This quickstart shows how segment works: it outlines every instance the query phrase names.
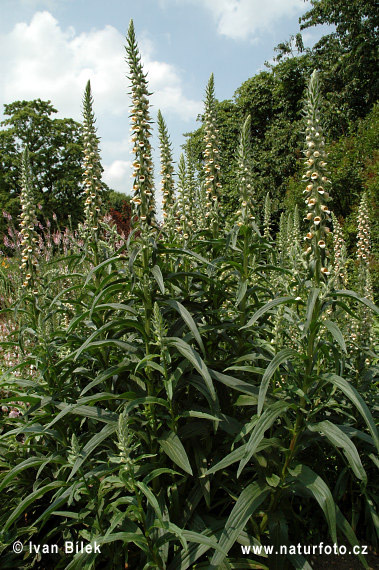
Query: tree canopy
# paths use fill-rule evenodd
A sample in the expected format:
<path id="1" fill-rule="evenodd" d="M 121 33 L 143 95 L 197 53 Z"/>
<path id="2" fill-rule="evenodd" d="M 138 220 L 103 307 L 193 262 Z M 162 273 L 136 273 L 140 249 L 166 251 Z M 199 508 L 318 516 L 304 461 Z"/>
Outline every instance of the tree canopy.
<path id="1" fill-rule="evenodd" d="M 253 151 L 252 167 L 255 197 L 258 207 L 262 208 L 266 194 L 270 194 L 272 206 L 277 218 L 285 200 L 290 205 L 300 201 L 299 190 L 304 122 L 302 111 L 302 102 L 307 82 L 313 70 L 319 69 L 323 101 L 323 122 L 333 161 L 337 161 L 337 154 L 354 142 L 360 148 L 364 122 L 370 114 L 378 97 L 378 76 L 377 67 L 378 45 L 378 11 L 371 0 L 311 0 L 311 8 L 300 18 L 300 32 L 275 48 L 276 55 L 272 64 L 266 64 L 267 69 L 246 80 L 236 91 L 232 100 L 217 102 L 217 111 L 220 146 L 220 156 L 225 209 L 226 214 L 235 209 L 238 191 L 236 181 L 236 151 L 240 127 L 247 115 L 251 115 L 251 136 Z M 366 154 L 346 152 L 343 159 L 344 169 L 339 169 L 336 184 L 337 194 L 334 208 L 338 216 L 345 218 L 351 214 L 367 184 L 366 165 L 370 165 L 371 177 L 377 158 L 374 141 L 377 135 L 377 126 L 372 118 L 367 120 L 373 132 L 364 145 Z M 323 24 L 331 25 L 331 31 L 320 39 L 312 49 L 304 47 L 301 30 Z M 201 128 L 187 135 L 186 144 L 197 158 L 200 174 L 204 141 Z M 346 172 L 351 174 L 347 182 Z"/>
<path id="2" fill-rule="evenodd" d="M 1 124 L 3 128 L 0 132 L 0 207 L 14 215 L 18 215 L 18 198 L 20 191 L 20 154 L 23 148 L 28 147 L 31 165 L 34 177 L 35 202 L 42 205 L 45 215 L 50 216 L 54 211 L 60 222 L 65 224 L 70 214 L 74 224 L 78 221 L 81 212 L 82 176 L 82 154 L 83 150 L 81 125 L 73 120 L 52 118 L 57 111 L 49 102 L 38 99 L 31 101 L 16 101 L 4 106 L 4 119 Z"/>

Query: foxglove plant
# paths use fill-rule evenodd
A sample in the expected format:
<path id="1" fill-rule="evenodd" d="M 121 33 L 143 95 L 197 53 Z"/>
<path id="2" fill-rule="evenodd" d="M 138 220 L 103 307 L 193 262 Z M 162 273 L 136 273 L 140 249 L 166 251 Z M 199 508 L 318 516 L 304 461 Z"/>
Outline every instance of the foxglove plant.
<path id="1" fill-rule="evenodd" d="M 276 241 L 283 261 L 286 259 L 288 252 L 288 242 L 289 234 L 288 229 L 289 231 L 288 223 L 291 219 L 290 214 L 286 215 L 283 211 L 280 216 L 279 230 Z"/>
<path id="2" fill-rule="evenodd" d="M 358 261 L 368 268 L 369 267 L 370 247 L 370 221 L 368 200 L 367 193 L 364 193 L 361 200 L 358 212 L 358 216 L 357 251 L 357 257 Z"/>
<path id="3" fill-rule="evenodd" d="M 293 226 L 292 237 L 293 243 L 300 247 L 301 240 L 300 223 L 298 205 L 296 204 L 294 209 L 293 218 Z"/>
<path id="4" fill-rule="evenodd" d="M 199 208 L 201 207 L 200 201 L 199 190 L 196 180 L 195 167 L 194 161 L 188 147 L 185 150 L 185 168 L 186 176 L 185 180 L 186 188 L 186 213 L 187 221 L 190 232 L 194 232 L 197 228 Z"/>
<path id="5" fill-rule="evenodd" d="M 191 221 L 189 215 L 190 206 L 188 194 L 186 164 L 185 159 L 183 153 L 182 153 L 179 160 L 178 177 L 178 199 L 177 222 L 177 230 L 183 241 L 187 243 L 191 232 Z"/>
<path id="6" fill-rule="evenodd" d="M 264 237 L 268 239 L 272 236 L 270 235 L 271 215 L 271 201 L 269 193 L 267 193 L 265 198 L 264 207 L 264 219 L 263 223 L 264 231 Z"/>
<path id="7" fill-rule="evenodd" d="M 174 170 L 172 152 L 172 147 L 166 124 L 160 110 L 158 112 L 158 123 L 160 147 L 161 169 L 161 173 L 162 177 L 161 181 L 162 201 L 162 206 L 164 225 L 168 233 L 169 238 L 173 238 L 175 226 L 175 195 L 174 174 Z"/>
<path id="8" fill-rule="evenodd" d="M 309 268 L 317 285 L 331 273 L 327 265 L 326 235 L 331 231 L 327 224 L 331 219 L 328 204 L 330 197 L 326 187 L 332 183 L 327 176 L 325 144 L 322 127 L 320 121 L 320 107 L 321 97 L 317 70 L 314 70 L 309 82 L 305 107 L 306 129 L 306 143 L 305 158 L 306 171 L 303 178 L 307 185 L 303 192 L 305 196 L 305 202 L 309 210 L 305 219 L 310 224 L 309 229 L 304 239 L 307 243 L 306 254 L 309 260 Z"/>
<path id="9" fill-rule="evenodd" d="M 93 100 L 90 81 L 88 81 L 85 90 L 83 101 L 83 111 L 84 155 L 83 165 L 84 169 L 83 180 L 84 183 L 85 205 L 84 209 L 85 217 L 86 230 L 93 239 L 97 240 L 99 232 L 99 219 L 102 201 L 101 196 L 102 185 L 101 182 L 102 169 L 99 150 L 99 140 L 96 133 L 95 120 L 93 109 Z"/>
<path id="10" fill-rule="evenodd" d="M 368 195 L 364 193 L 361 200 L 358 212 L 357 254 L 358 264 L 359 291 L 362 296 L 370 301 L 373 301 L 373 296 L 372 283 L 369 266 L 370 260 L 370 221 L 368 199 Z M 357 339 L 362 344 L 366 346 L 370 346 L 372 339 L 372 313 L 365 305 L 359 308 L 357 328 Z"/>
<path id="11" fill-rule="evenodd" d="M 147 80 L 144 72 L 136 39 L 133 21 L 131 20 L 128 31 L 126 51 L 130 74 L 132 103 L 131 110 L 131 128 L 134 159 L 133 164 L 133 179 L 134 177 L 132 202 L 134 227 L 140 229 L 145 238 L 149 232 L 149 227 L 155 225 L 155 204 L 153 174 L 152 152 L 150 139 L 151 135 L 151 119 L 149 109 L 149 94 Z"/>
<path id="12" fill-rule="evenodd" d="M 25 148 L 22 155 L 21 164 L 21 191 L 20 200 L 22 212 L 21 213 L 20 232 L 22 237 L 21 242 L 21 263 L 20 268 L 23 275 L 23 287 L 29 290 L 33 290 L 33 294 L 37 294 L 36 285 L 36 279 L 39 264 L 36 253 L 36 245 L 38 242 L 38 235 L 35 229 L 37 224 L 36 211 L 33 196 L 33 191 L 32 174 L 29 157 L 29 150 Z"/>
<path id="13" fill-rule="evenodd" d="M 246 225 L 250 224 L 252 220 L 255 220 L 254 211 L 253 188 L 251 162 L 252 160 L 251 156 L 252 152 L 250 131 L 251 125 L 251 116 L 248 115 L 243 124 L 241 131 L 239 145 L 237 153 L 238 167 L 238 177 L 240 200 L 240 209 L 237 213 L 238 218 L 237 223 L 239 225 Z"/>
<path id="14" fill-rule="evenodd" d="M 208 219 L 208 223 L 212 231 L 213 237 L 217 237 L 221 220 L 220 203 L 220 198 L 222 187 L 220 179 L 220 164 L 218 135 L 216 105 L 214 87 L 214 77 L 212 73 L 208 82 L 206 90 L 204 120 L 205 140 L 204 163 L 205 176 L 206 206 L 206 211 L 205 215 Z"/>

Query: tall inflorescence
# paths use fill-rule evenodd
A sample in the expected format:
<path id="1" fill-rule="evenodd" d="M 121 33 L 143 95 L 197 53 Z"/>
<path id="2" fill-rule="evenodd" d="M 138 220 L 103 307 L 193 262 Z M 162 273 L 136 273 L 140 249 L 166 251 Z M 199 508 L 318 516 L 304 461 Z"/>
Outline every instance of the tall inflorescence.
<path id="1" fill-rule="evenodd" d="M 197 206 L 196 210 L 197 214 L 196 219 L 196 226 L 199 231 L 206 229 L 207 225 L 206 209 L 207 199 L 206 189 L 205 184 L 200 182 L 197 192 Z M 204 239 L 204 235 L 200 235 L 198 239 Z"/>
<path id="2" fill-rule="evenodd" d="M 263 223 L 264 231 L 264 237 L 266 238 L 270 238 L 271 213 L 271 201 L 269 193 L 267 193 L 265 198 L 264 207 L 264 219 Z"/>
<path id="3" fill-rule="evenodd" d="M 345 288 L 347 284 L 346 265 L 346 259 L 347 257 L 345 240 L 344 240 L 342 227 L 335 215 L 332 212 L 333 232 L 334 262 L 333 269 L 334 275 L 337 285 Z"/>
<path id="4" fill-rule="evenodd" d="M 186 187 L 186 194 L 187 200 L 186 209 L 186 213 L 189 229 L 193 233 L 197 228 L 198 214 L 200 203 L 196 181 L 195 166 L 193 158 L 187 146 L 185 150 Z"/>
<path id="5" fill-rule="evenodd" d="M 84 184 L 85 202 L 85 206 L 84 210 L 85 216 L 85 221 L 89 235 L 97 239 L 99 230 L 99 220 L 102 200 L 101 199 L 102 184 L 101 181 L 102 169 L 99 150 L 99 139 L 96 134 L 95 119 L 93 111 L 93 100 L 90 81 L 88 81 L 85 90 L 83 101 L 83 127 L 84 149 L 84 158 L 83 162 L 84 170 L 84 176 L 83 180 Z"/>
<path id="6" fill-rule="evenodd" d="M 169 236 L 173 237 L 173 235 L 175 228 L 175 195 L 174 172 L 172 153 L 172 147 L 166 124 L 160 110 L 158 112 L 158 124 L 160 148 L 161 172 L 162 180 L 161 178 L 162 203 L 162 207 L 164 226 Z"/>
<path id="7" fill-rule="evenodd" d="M 220 202 L 220 197 L 222 186 L 220 179 L 220 162 L 218 136 L 216 108 L 216 104 L 214 90 L 214 77 L 212 72 L 206 90 L 204 119 L 205 141 L 204 161 L 206 202 L 206 211 L 205 215 L 214 237 L 218 236 L 218 232 L 221 221 Z"/>
<path id="8" fill-rule="evenodd" d="M 243 124 L 240 135 L 240 139 L 237 153 L 238 167 L 237 171 L 239 188 L 240 202 L 240 209 L 237 214 L 238 215 L 237 224 L 241 226 L 250 224 L 255 219 L 254 212 L 252 161 L 252 157 L 251 136 L 250 132 L 251 124 L 251 116 L 248 115 Z"/>
<path id="9" fill-rule="evenodd" d="M 297 246 L 300 246 L 301 235 L 300 228 L 300 222 L 298 205 L 296 204 L 294 209 L 293 216 L 293 230 L 292 232 L 293 244 Z"/>
<path id="10" fill-rule="evenodd" d="M 277 237 L 277 244 L 283 261 L 286 259 L 288 252 L 289 233 L 288 222 L 291 218 L 290 212 L 287 216 L 285 212 L 282 212 L 280 217 L 279 230 Z"/>
<path id="11" fill-rule="evenodd" d="M 134 159 L 133 164 L 133 197 L 131 201 L 133 208 L 133 222 L 134 228 L 138 228 L 144 236 L 148 234 L 150 227 L 156 225 L 155 216 L 155 204 L 153 174 L 152 152 L 150 140 L 151 136 L 151 122 L 149 110 L 149 96 L 147 80 L 143 68 L 139 51 L 136 40 L 133 21 L 131 21 L 128 29 L 126 52 L 130 75 L 132 103 L 131 110 L 131 127 Z"/>
<path id="12" fill-rule="evenodd" d="M 188 140 L 184 146 L 183 144 L 185 158 L 186 172 L 186 181 L 189 205 L 189 220 L 192 232 L 204 230 L 207 226 L 207 218 L 205 217 L 207 200 L 205 188 L 205 183 L 201 181 L 201 176 L 197 167 L 197 162 L 195 156 L 195 151 Z M 198 238 L 202 239 L 203 235 Z"/>
<path id="13" fill-rule="evenodd" d="M 20 232 L 22 237 L 21 242 L 21 263 L 20 267 L 23 277 L 23 287 L 32 290 L 34 294 L 37 294 L 36 285 L 36 280 L 38 268 L 37 249 L 38 235 L 35 229 L 37 224 L 36 209 L 33 198 L 33 191 L 32 174 L 29 157 L 29 153 L 26 147 L 22 153 L 21 164 L 21 192 L 20 196 L 21 208 L 21 213 Z"/>
<path id="14" fill-rule="evenodd" d="M 357 253 L 359 268 L 359 282 L 360 292 L 362 296 L 369 300 L 373 301 L 373 292 L 372 283 L 369 266 L 370 258 L 370 221 L 368 199 L 367 194 L 363 193 L 358 212 Z M 359 308 L 358 323 L 358 329 L 357 331 L 359 339 L 362 344 L 370 345 L 372 338 L 372 314 L 369 308 L 365 306 Z"/>
<path id="15" fill-rule="evenodd" d="M 303 192 L 305 196 L 305 202 L 309 210 L 305 219 L 309 224 L 309 230 L 304 238 L 307 243 L 306 254 L 309 260 L 309 267 L 317 285 L 326 278 L 330 273 L 327 262 L 326 237 L 330 230 L 327 224 L 331 219 L 328 203 L 330 199 L 328 187 L 331 183 L 327 176 L 325 144 L 320 118 L 320 111 L 321 97 L 317 70 L 312 75 L 308 85 L 307 98 L 305 106 L 306 130 L 306 138 L 305 163 L 306 171 L 303 178 L 307 185 Z"/>
<path id="16" fill-rule="evenodd" d="M 178 167 L 178 198 L 177 221 L 177 230 L 184 241 L 188 241 L 191 231 L 191 227 L 189 213 L 189 198 L 187 190 L 187 176 L 185 159 L 183 154 L 181 154 Z"/>
<path id="17" fill-rule="evenodd" d="M 369 211 L 368 198 L 366 192 L 362 196 L 358 212 L 358 216 L 357 220 L 358 224 L 357 243 L 357 257 L 359 262 L 364 266 L 368 268 L 369 267 L 370 247 L 370 222 Z"/>

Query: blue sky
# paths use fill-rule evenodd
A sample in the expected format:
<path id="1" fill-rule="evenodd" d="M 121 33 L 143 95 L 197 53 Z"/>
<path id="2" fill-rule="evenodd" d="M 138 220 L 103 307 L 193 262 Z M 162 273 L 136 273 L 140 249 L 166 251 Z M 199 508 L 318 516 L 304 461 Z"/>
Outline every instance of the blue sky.
<path id="1" fill-rule="evenodd" d="M 216 98 L 230 100 L 241 83 L 264 68 L 264 62 L 272 59 L 275 46 L 299 31 L 298 19 L 309 7 L 309 0 L 0 0 L 0 120 L 3 119 L 3 104 L 18 100 L 39 98 L 50 101 L 59 111 L 59 115 L 81 120 L 81 103 L 85 84 L 90 78 L 94 97 L 94 107 L 101 144 L 105 182 L 118 191 L 129 193 L 131 185 L 128 81 L 124 44 L 129 22 L 132 17 L 149 82 L 152 98 L 152 117 L 160 108 L 167 122 L 177 159 L 184 139 L 182 134 L 197 128 L 196 117 L 202 110 L 205 87 L 211 73 L 215 75 Z M 326 30 L 321 28 L 306 30 L 303 36 L 305 45 L 313 45 Z M 152 145 L 158 149 L 156 137 Z"/>

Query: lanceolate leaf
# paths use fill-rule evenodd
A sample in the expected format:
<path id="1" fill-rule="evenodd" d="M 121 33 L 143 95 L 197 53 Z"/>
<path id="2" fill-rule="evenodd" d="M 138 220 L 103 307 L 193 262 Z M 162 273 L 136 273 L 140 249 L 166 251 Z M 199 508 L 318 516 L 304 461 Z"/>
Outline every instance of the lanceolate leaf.
<path id="1" fill-rule="evenodd" d="M 361 551 L 360 544 L 352 528 L 346 519 L 341 512 L 338 506 L 336 504 L 336 516 L 337 526 L 341 532 L 345 535 L 349 542 L 351 546 L 359 547 L 359 552 Z M 367 562 L 365 558 L 362 554 L 357 555 L 364 568 L 369 569 Z"/>
<path id="2" fill-rule="evenodd" d="M 187 454 L 183 445 L 178 436 L 173 432 L 167 431 L 163 436 L 158 439 L 158 441 L 161 446 L 163 450 L 172 461 L 182 469 L 189 474 L 192 475 L 192 470 Z"/>
<path id="3" fill-rule="evenodd" d="M 216 403 L 217 397 L 210 374 L 208 369 L 204 362 L 199 355 L 190 345 L 180 338 L 173 337 L 167 339 L 170 343 L 173 346 L 190 362 L 203 378 L 213 401 Z"/>
<path id="4" fill-rule="evenodd" d="M 258 401 L 258 415 L 260 415 L 262 411 L 269 382 L 273 375 L 276 371 L 278 367 L 291 357 L 297 357 L 298 353 L 294 350 L 290 348 L 285 348 L 278 353 L 272 360 L 264 373 L 260 387 Z"/>
<path id="5" fill-rule="evenodd" d="M 259 391 L 257 387 L 235 377 L 221 373 L 217 371 L 210 369 L 210 375 L 215 379 L 225 385 L 237 391 L 250 395 L 258 401 L 258 397 Z"/>
<path id="6" fill-rule="evenodd" d="M 205 349 L 197 326 L 192 316 L 189 312 L 180 302 L 173 300 L 169 300 L 167 303 L 172 307 L 180 314 L 184 321 L 190 329 L 204 356 L 205 353 Z"/>
<path id="7" fill-rule="evenodd" d="M 337 544 L 336 523 L 336 510 L 334 501 L 330 490 L 322 478 L 307 466 L 299 464 L 294 468 L 289 470 L 290 473 L 294 478 L 302 487 L 305 491 L 313 496 L 319 504 L 323 511 L 328 523 L 331 536 L 333 542 Z"/>
<path id="8" fill-rule="evenodd" d="M 288 403 L 279 401 L 269 406 L 259 419 L 250 436 L 248 443 L 246 444 L 244 456 L 238 468 L 237 477 L 239 477 L 243 469 L 250 460 L 264 436 L 265 431 L 270 428 L 277 418 L 287 410 L 289 406 Z"/>
<path id="9" fill-rule="evenodd" d="M 284 303 L 296 302 L 294 297 L 290 296 L 286 296 L 284 297 L 279 297 L 269 302 L 259 309 L 253 316 L 245 326 L 241 327 L 241 329 L 247 328 L 251 326 L 262 316 L 269 311 L 274 307 Z"/>
<path id="10" fill-rule="evenodd" d="M 306 322 L 304 328 L 304 333 L 308 330 L 310 325 L 312 321 L 314 309 L 320 290 L 316 288 L 313 288 L 310 293 L 308 299 L 306 313 Z"/>
<path id="11" fill-rule="evenodd" d="M 49 492 L 58 487 L 64 486 L 64 483 L 61 481 L 54 481 L 42 487 L 37 489 L 37 490 L 26 496 L 26 498 L 20 502 L 16 508 L 15 508 L 6 522 L 3 530 L 4 532 L 21 516 L 23 512 L 27 510 L 30 505 L 45 494 Z"/>
<path id="12" fill-rule="evenodd" d="M 163 524 L 163 516 L 157 499 L 154 495 L 151 490 L 146 484 L 141 481 L 137 481 L 136 484 L 137 486 L 142 492 L 145 496 L 148 502 L 155 512 L 157 516 L 159 521 Z"/>
<path id="13" fill-rule="evenodd" d="M 157 265 L 155 265 L 151 270 L 151 272 L 153 275 L 163 295 L 164 293 L 165 295 L 165 289 L 164 282 L 161 270 L 159 266 Z"/>
<path id="14" fill-rule="evenodd" d="M 373 312 L 377 314 L 379 313 L 379 309 L 373 302 L 368 299 L 364 297 L 359 296 L 358 294 L 353 291 L 349 290 L 341 290 L 339 291 L 334 291 L 332 295 L 335 296 L 349 297 L 354 299 L 365 305 L 370 308 Z"/>
<path id="15" fill-rule="evenodd" d="M 267 497 L 269 490 L 268 486 L 258 482 L 254 482 L 244 489 L 239 497 L 230 514 L 226 522 L 224 530 L 221 535 L 219 542 L 219 547 L 227 553 L 233 545 L 244 528 L 248 520 Z M 220 567 L 225 558 L 222 553 L 216 552 L 213 556 L 209 568 L 215 570 Z"/>
<path id="16" fill-rule="evenodd" d="M 362 416 L 374 440 L 377 449 L 379 450 L 379 438 L 377 429 L 372 416 L 366 404 L 353 386 L 343 378 L 335 374 L 326 374 L 322 377 L 327 381 L 337 386 L 354 405 Z"/>
<path id="17" fill-rule="evenodd" d="M 242 460 L 246 452 L 246 443 L 230 453 L 215 465 L 208 470 L 205 474 L 212 474 L 220 470 L 225 468 L 234 463 Z M 273 438 L 268 439 L 262 439 L 258 445 L 255 451 L 258 452 L 271 447 L 278 447 L 280 443 L 279 439 Z"/>
<path id="18" fill-rule="evenodd" d="M 360 459 L 356 446 L 346 434 L 336 425 L 327 420 L 315 424 L 308 425 L 308 429 L 324 434 L 331 443 L 342 450 L 346 457 L 353 471 L 358 478 L 367 483 L 367 476 Z"/>
<path id="19" fill-rule="evenodd" d="M 336 324 L 329 320 L 325 320 L 324 324 L 327 329 L 332 335 L 334 339 L 345 353 L 347 352 L 346 347 L 345 341 L 339 328 Z"/>
<path id="20" fill-rule="evenodd" d="M 12 481 L 18 474 L 24 470 L 29 468 L 38 466 L 45 462 L 45 457 L 37 458 L 35 457 L 31 457 L 15 466 L 12 470 L 7 473 L 3 479 L 0 484 L 0 492 L 7 486 L 8 482 Z"/>
<path id="21" fill-rule="evenodd" d="M 247 289 L 247 281 L 245 280 L 240 282 L 237 293 L 236 306 L 238 306 L 241 302 L 244 297 L 245 297 Z"/>
<path id="22" fill-rule="evenodd" d="M 84 462 L 88 457 L 96 448 L 100 443 L 110 436 L 115 432 L 117 428 L 117 423 L 113 424 L 106 424 L 100 432 L 95 434 L 90 440 L 83 448 L 80 453 L 80 456 L 76 460 L 69 476 L 68 481 L 72 478 Z"/>
<path id="23" fill-rule="evenodd" d="M 71 405 L 64 403 L 56 403 L 55 406 L 59 409 L 64 410 L 62 409 L 70 408 L 70 412 L 74 415 L 78 415 L 97 420 L 106 423 L 113 423 L 118 421 L 118 414 L 103 409 L 95 406 L 88 406 L 82 405 L 73 408 Z"/>

